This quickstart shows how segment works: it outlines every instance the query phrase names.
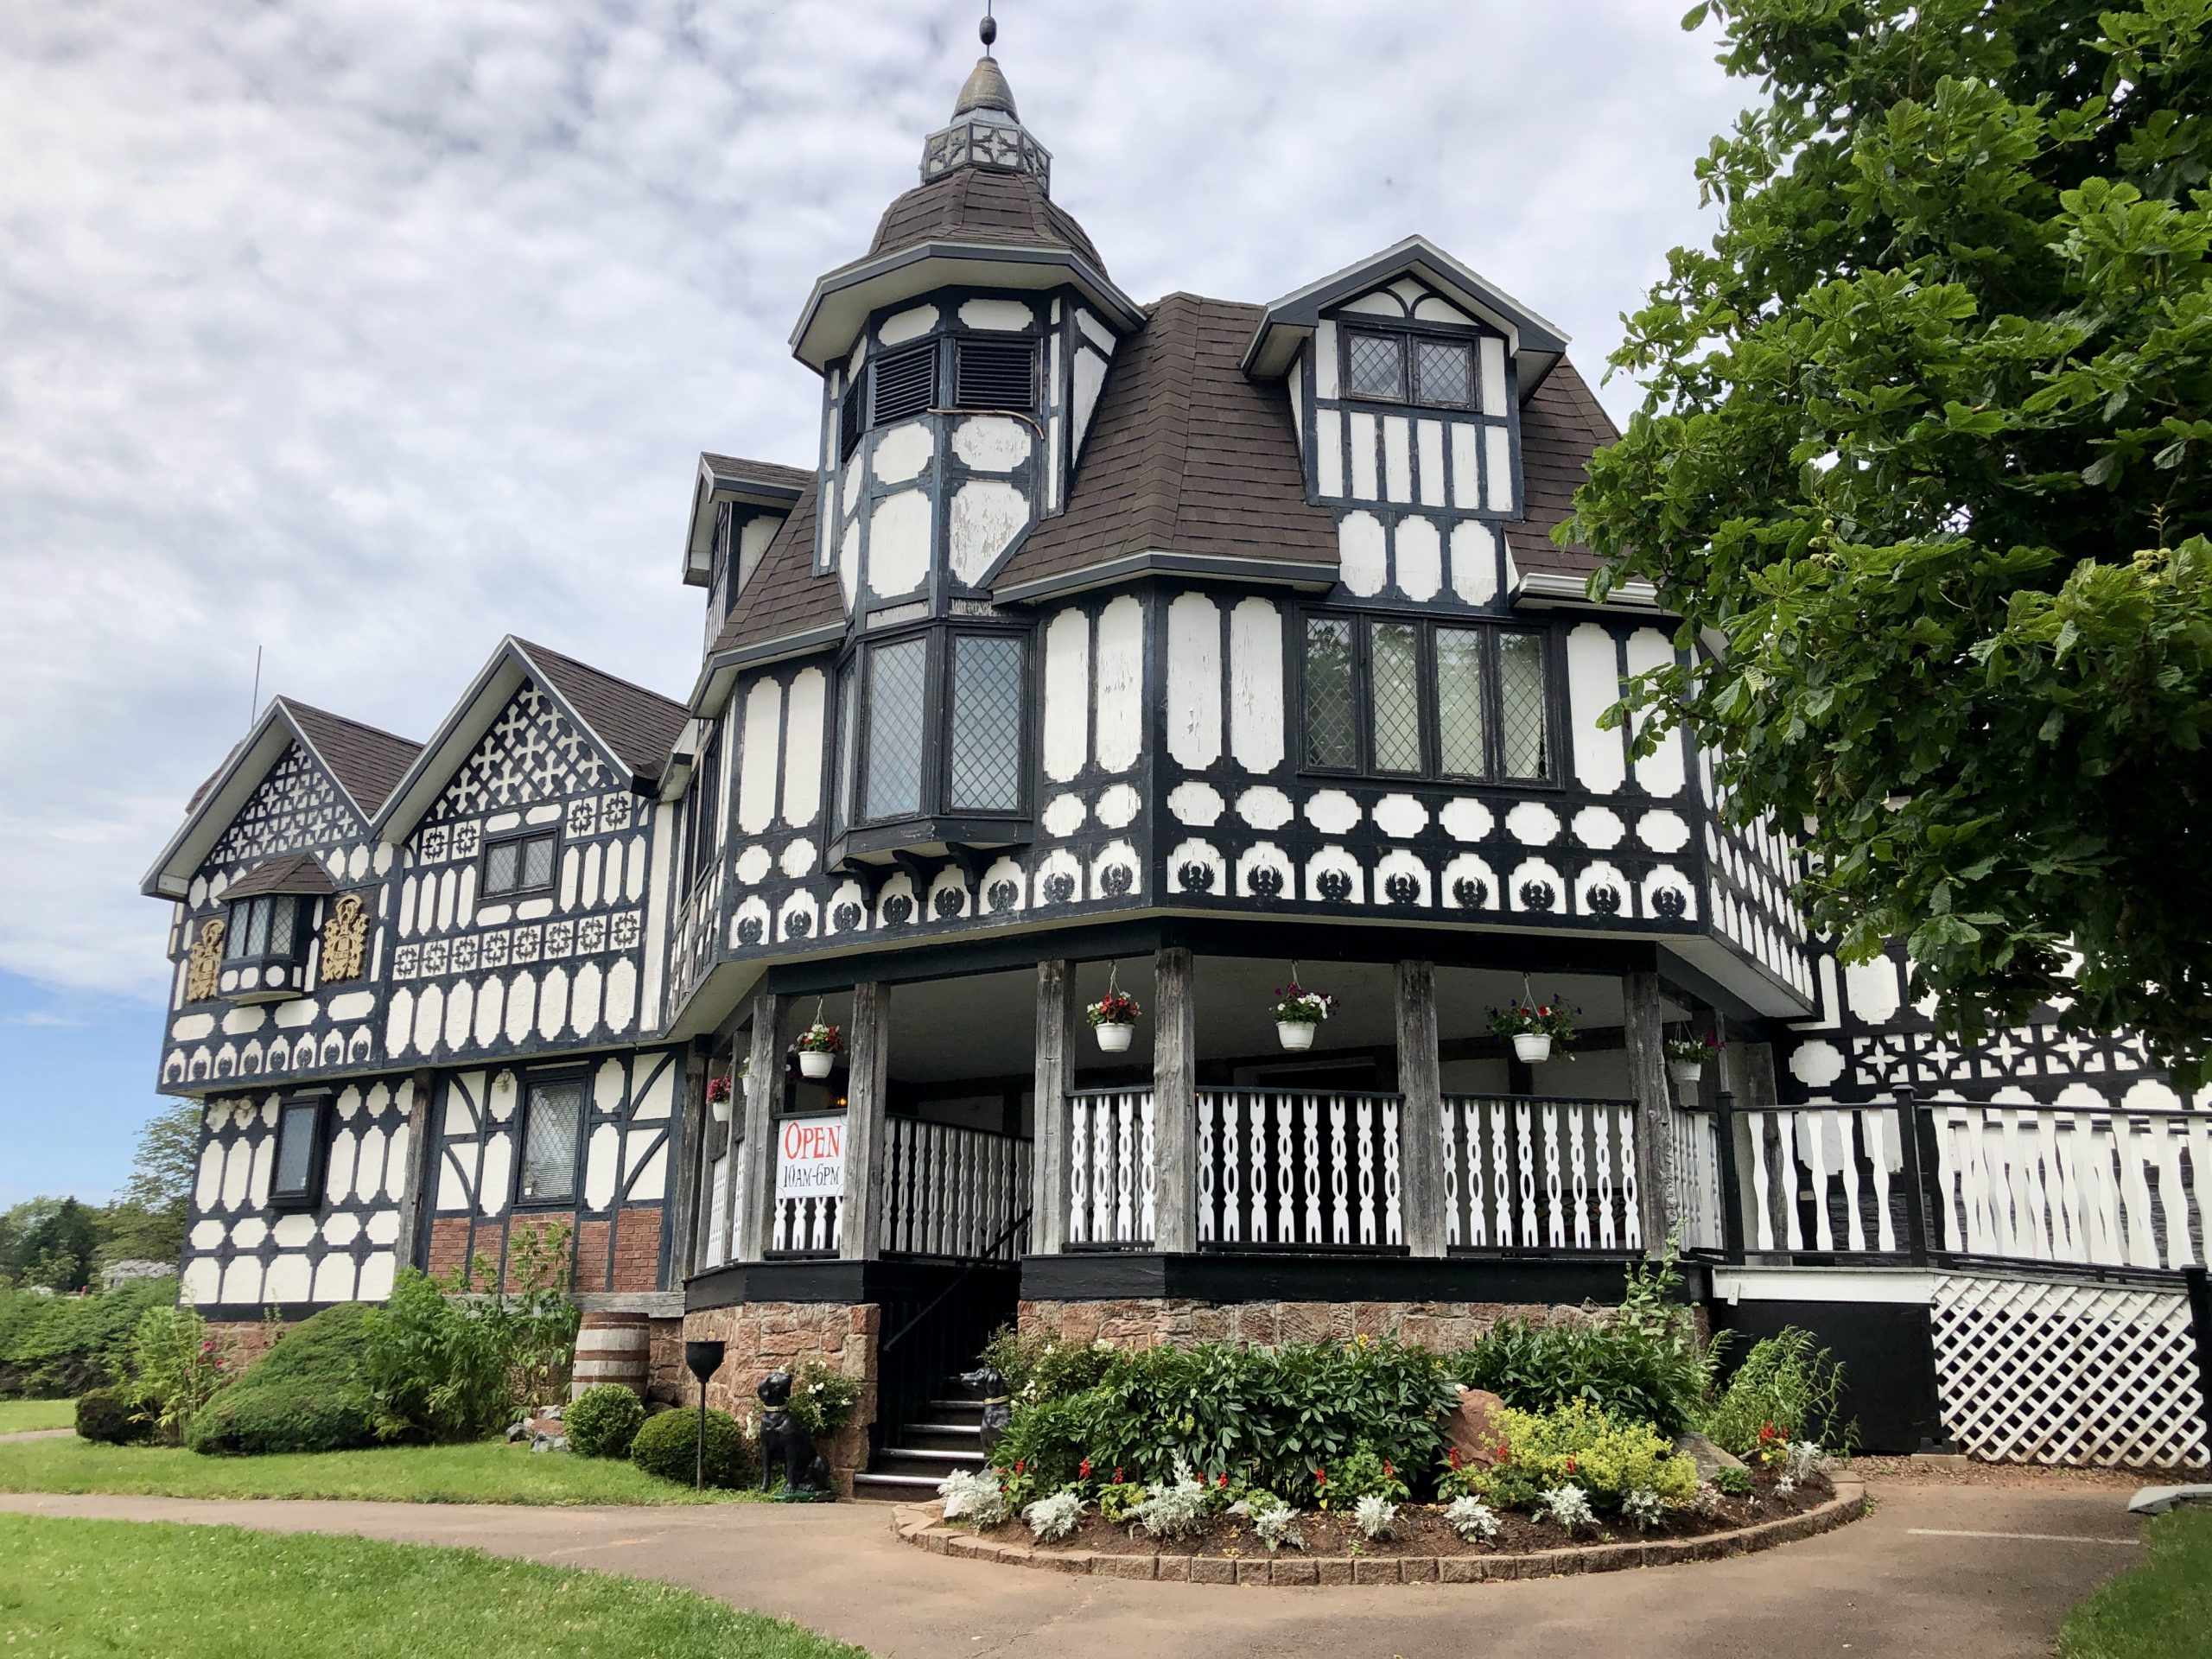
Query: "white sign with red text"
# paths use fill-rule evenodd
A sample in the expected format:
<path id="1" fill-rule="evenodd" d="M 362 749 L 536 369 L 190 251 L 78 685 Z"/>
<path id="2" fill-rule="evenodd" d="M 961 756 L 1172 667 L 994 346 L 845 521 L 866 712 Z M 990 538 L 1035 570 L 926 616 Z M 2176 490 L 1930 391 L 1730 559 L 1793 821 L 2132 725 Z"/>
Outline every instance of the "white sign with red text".
<path id="1" fill-rule="evenodd" d="M 844 1116 L 793 1118 L 782 1121 L 779 1134 L 776 1192 L 778 1199 L 842 1197 L 844 1185 Z"/>

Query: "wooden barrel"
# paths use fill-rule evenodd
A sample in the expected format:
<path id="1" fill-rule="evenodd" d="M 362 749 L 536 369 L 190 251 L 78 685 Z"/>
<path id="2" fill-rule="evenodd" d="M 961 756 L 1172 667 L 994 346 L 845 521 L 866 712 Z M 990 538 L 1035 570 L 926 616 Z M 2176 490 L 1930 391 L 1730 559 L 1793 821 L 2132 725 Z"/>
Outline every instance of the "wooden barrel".
<path id="1" fill-rule="evenodd" d="M 588 1312 L 582 1315 L 578 1333 L 571 1389 L 572 1398 L 588 1387 L 617 1382 L 644 1396 L 649 1376 L 650 1338 L 647 1316 L 639 1313 Z"/>

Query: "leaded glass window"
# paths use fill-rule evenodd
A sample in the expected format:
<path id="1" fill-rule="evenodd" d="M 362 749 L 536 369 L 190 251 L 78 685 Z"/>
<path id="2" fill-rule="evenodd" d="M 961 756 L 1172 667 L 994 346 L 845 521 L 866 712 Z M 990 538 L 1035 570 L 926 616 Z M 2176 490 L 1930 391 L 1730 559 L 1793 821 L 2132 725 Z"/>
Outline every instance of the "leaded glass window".
<path id="1" fill-rule="evenodd" d="M 226 957 L 232 960 L 294 957 L 299 938 L 295 925 L 296 899 L 291 894 L 275 894 L 238 900 L 231 906 Z"/>
<path id="2" fill-rule="evenodd" d="M 1473 349 L 1469 342 L 1420 338 L 1414 342 L 1418 402 L 1429 405 L 1471 406 L 1475 403 Z"/>
<path id="3" fill-rule="evenodd" d="M 567 1078 L 530 1084 L 525 1110 L 524 1147 L 517 1200 L 522 1204 L 567 1202 L 574 1198 L 584 1092 L 582 1078 Z"/>
<path id="4" fill-rule="evenodd" d="M 1020 640 L 1010 636 L 968 634 L 955 636 L 950 744 L 948 810 L 1013 811 L 1020 805 L 1022 654 Z"/>
<path id="5" fill-rule="evenodd" d="M 1345 381 L 1349 395 L 1402 400 L 1407 396 L 1403 336 L 1347 329 Z"/>
<path id="6" fill-rule="evenodd" d="M 1420 772 L 1422 755 L 1417 645 L 1414 627 L 1411 623 L 1377 623 L 1372 626 L 1370 640 L 1373 766 L 1381 772 Z"/>
<path id="7" fill-rule="evenodd" d="M 852 823 L 853 786 L 853 753 L 857 709 L 858 673 L 856 664 L 849 666 L 840 674 L 837 704 L 839 711 L 835 764 L 836 825 L 840 830 Z"/>
<path id="8" fill-rule="evenodd" d="M 482 897 L 496 898 L 548 888 L 552 885 L 556 833 L 548 830 L 486 843 L 481 886 Z M 695 782 L 695 787 L 703 786 L 704 779 Z"/>
<path id="9" fill-rule="evenodd" d="M 1478 630 L 1440 628 L 1435 633 L 1438 724 L 1440 744 L 1440 771 L 1451 776 L 1479 777 L 1487 771 L 1482 639 Z"/>
<path id="10" fill-rule="evenodd" d="M 927 640 L 920 637 L 874 648 L 868 654 L 868 753 L 862 810 L 870 821 L 913 816 L 921 810 Z"/>
<path id="11" fill-rule="evenodd" d="M 315 1163 L 321 1141 L 320 1129 L 323 1103 L 320 1098 L 285 1101 L 280 1113 L 270 1192 L 271 1202 L 297 1204 L 315 1202 L 320 1196 Z"/>
<path id="12" fill-rule="evenodd" d="M 1545 665 L 1545 641 L 1540 634 L 1503 632 L 1498 635 L 1500 729 L 1503 766 L 1507 777 L 1539 780 L 1550 776 Z"/>
<path id="13" fill-rule="evenodd" d="M 1316 766 L 1348 768 L 1357 766 L 1357 730 L 1354 697 L 1351 624 L 1344 618 L 1317 617 L 1307 619 L 1304 683 L 1306 764 Z"/>

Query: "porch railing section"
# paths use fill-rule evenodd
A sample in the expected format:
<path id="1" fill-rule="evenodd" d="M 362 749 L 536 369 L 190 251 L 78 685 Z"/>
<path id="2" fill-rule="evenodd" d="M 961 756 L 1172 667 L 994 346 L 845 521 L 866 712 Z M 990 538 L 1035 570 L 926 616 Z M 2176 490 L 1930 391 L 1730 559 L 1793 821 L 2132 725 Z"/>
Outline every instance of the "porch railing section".
<path id="1" fill-rule="evenodd" d="M 767 1253 L 777 1255 L 831 1255 L 837 1253 L 841 1242 L 842 1199 L 835 1195 L 811 1195 L 804 1197 L 786 1196 L 776 1198 L 771 1214 Z"/>
<path id="2" fill-rule="evenodd" d="M 1902 1220 L 1904 1207 L 1914 1198 L 1904 1178 L 1905 1150 L 1898 1109 L 1887 1102 L 1861 1105 L 1751 1109 L 1735 1114 L 1746 1249 L 1755 1253 L 1896 1254 L 1910 1249 L 1910 1235 Z"/>
<path id="3" fill-rule="evenodd" d="M 1153 1092 L 1147 1088 L 1072 1090 L 1068 1097 L 1071 1122 L 1069 1154 L 1070 1191 L 1068 1238 L 1073 1245 L 1132 1247 L 1150 1244 L 1154 1236 L 1154 1113 Z"/>
<path id="4" fill-rule="evenodd" d="M 1955 1254 L 2048 1262 L 2177 1269 L 2206 1262 L 2207 1223 L 2212 1223 L 2212 1113 L 1932 1102 L 1923 1105 L 1935 1139 L 1935 1201 L 1943 1247 Z"/>
<path id="5" fill-rule="evenodd" d="M 1402 1097 L 1389 1094 L 1214 1087 L 1198 1091 L 1198 1236 L 1202 1246 L 1236 1248 L 1387 1249 L 1403 1246 L 1399 1136 Z"/>
<path id="6" fill-rule="evenodd" d="M 887 1120 L 886 1199 L 882 1248 L 890 1253 L 976 1258 L 1028 1211 L 1032 1143 L 1026 1138 L 938 1122 L 893 1117 Z M 1028 1248 L 1026 1225 L 1015 1229 L 1011 1248 L 1017 1255 Z"/>
<path id="7" fill-rule="evenodd" d="M 1728 1241 L 1724 1219 L 1726 1199 L 1722 1117 L 1712 1111 L 1677 1107 L 1670 1113 L 1669 1131 L 1678 1242 L 1683 1249 L 1719 1251 Z"/>
<path id="8" fill-rule="evenodd" d="M 1452 1095 L 1444 1097 L 1447 1246 L 1460 1249 L 1521 1251 L 1635 1251 L 1643 1247 L 1636 1170 L 1636 1103 L 1624 1100 Z"/>

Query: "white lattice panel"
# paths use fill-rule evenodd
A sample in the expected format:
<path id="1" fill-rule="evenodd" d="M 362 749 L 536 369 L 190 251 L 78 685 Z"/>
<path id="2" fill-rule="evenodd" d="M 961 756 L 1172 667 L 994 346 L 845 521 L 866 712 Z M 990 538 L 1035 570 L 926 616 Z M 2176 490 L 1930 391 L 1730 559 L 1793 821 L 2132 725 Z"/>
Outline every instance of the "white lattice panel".
<path id="1" fill-rule="evenodd" d="M 1965 1451 L 1986 1460 L 2088 1466 L 2165 1468 L 2204 1463 L 2207 1454 L 2202 1398 L 2187 1298 L 2179 1293 L 2112 1286 L 1944 1274 L 1937 1278 L 1932 1319 L 1938 1395 L 1945 1427 Z"/>

